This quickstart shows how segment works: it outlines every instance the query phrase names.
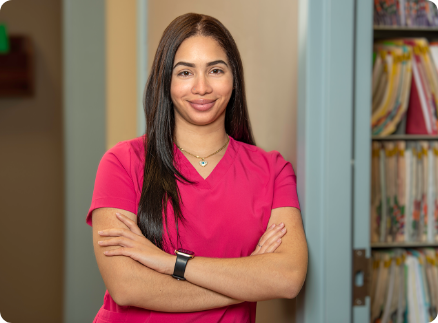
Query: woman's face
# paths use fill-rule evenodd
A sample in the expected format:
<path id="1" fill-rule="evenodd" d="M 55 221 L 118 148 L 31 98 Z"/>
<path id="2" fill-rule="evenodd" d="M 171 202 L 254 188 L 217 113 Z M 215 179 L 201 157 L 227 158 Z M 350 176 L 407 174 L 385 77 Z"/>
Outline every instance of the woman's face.
<path id="1" fill-rule="evenodd" d="M 175 118 L 177 122 L 182 119 L 191 124 L 198 125 L 208 125 L 225 116 L 225 111 L 233 90 L 233 77 L 230 64 L 224 50 L 214 38 L 201 36 L 193 36 L 183 41 L 176 53 L 174 60 L 171 84 L 171 96 L 175 110 Z"/>

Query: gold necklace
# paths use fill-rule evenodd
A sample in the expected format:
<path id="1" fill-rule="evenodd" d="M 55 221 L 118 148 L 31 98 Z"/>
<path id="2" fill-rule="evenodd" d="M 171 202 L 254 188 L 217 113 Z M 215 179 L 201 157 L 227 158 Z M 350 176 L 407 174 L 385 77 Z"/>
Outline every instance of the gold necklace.
<path id="1" fill-rule="evenodd" d="M 195 156 L 197 155 L 192 154 L 189 152 L 183 149 L 177 145 L 175 144 L 181 151 L 184 151 L 193 156 L 202 160 L 198 163 L 203 167 L 205 167 L 208 163 L 208 162 L 204 160 L 204 159 L 209 157 L 217 153 L 223 149 L 224 148 L 225 148 L 229 141 L 229 137 L 227 134 L 228 138 L 228 139 L 224 146 L 223 145 L 220 149 L 213 153 L 205 157 Z"/>

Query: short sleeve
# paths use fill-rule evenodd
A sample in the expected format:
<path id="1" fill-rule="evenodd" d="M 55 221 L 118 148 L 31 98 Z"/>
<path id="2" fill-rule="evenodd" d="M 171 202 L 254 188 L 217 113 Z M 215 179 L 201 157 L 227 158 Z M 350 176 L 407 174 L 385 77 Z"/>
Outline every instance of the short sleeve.
<path id="1" fill-rule="evenodd" d="M 88 225 L 92 226 L 92 220 L 91 216 L 94 209 L 105 207 L 117 208 L 127 210 L 137 215 L 136 204 L 136 194 L 131 174 L 130 163 L 130 150 L 128 144 L 122 142 L 113 147 L 104 154 L 99 164 L 95 180 L 94 189 L 91 204 L 86 219 Z"/>
<path id="2" fill-rule="evenodd" d="M 296 176 L 291 163 L 285 160 L 279 152 L 274 151 L 274 167 L 275 171 L 274 190 L 274 194 L 273 198 L 272 209 L 280 207 L 288 207 L 286 206 L 295 207 L 300 209 L 299 200 L 298 200 L 296 184 Z"/>

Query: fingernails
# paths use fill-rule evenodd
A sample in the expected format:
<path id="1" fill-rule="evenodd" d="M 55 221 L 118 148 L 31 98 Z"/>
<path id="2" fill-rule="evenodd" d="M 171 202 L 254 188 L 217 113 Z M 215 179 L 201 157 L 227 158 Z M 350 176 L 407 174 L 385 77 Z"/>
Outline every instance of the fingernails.
<path id="1" fill-rule="evenodd" d="M 98 234 L 102 234 L 104 232 L 102 231 L 98 231 Z"/>
<path id="2" fill-rule="evenodd" d="M 275 227 L 275 223 L 270 227 L 273 228 Z"/>
<path id="3" fill-rule="evenodd" d="M 279 226 L 280 228 L 284 226 L 284 223 L 280 223 Z"/>
<path id="4" fill-rule="evenodd" d="M 286 231 L 286 228 L 285 228 L 280 231 L 283 233 L 287 232 Z"/>
<path id="5" fill-rule="evenodd" d="M 281 242 L 281 238 L 277 240 L 277 242 Z"/>
<path id="6" fill-rule="evenodd" d="M 101 244 L 102 242 L 103 241 L 98 241 L 98 244 Z"/>
<path id="7" fill-rule="evenodd" d="M 116 213 L 116 216 L 121 217 L 121 214 L 120 213 Z"/>

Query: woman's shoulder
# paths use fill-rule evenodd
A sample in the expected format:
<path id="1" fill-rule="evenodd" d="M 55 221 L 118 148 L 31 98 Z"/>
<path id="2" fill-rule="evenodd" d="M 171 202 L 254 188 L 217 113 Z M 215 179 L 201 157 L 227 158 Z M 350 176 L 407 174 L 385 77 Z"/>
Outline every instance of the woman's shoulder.
<path id="1" fill-rule="evenodd" d="M 239 146 L 239 150 L 241 150 L 243 154 L 239 154 L 250 159 L 253 161 L 257 161 L 264 160 L 268 161 L 270 163 L 277 161 L 278 158 L 283 159 L 283 157 L 280 152 L 276 150 L 272 150 L 268 151 L 264 149 L 261 147 L 246 143 L 235 140 L 237 146 Z"/>
<path id="2" fill-rule="evenodd" d="M 238 155 L 240 159 L 242 164 L 247 165 L 253 165 L 255 169 L 261 170 L 260 171 L 265 174 L 269 174 L 270 177 L 274 176 L 275 178 L 283 169 L 287 168 L 289 173 L 294 174 L 293 165 L 287 160 L 286 160 L 280 152 L 276 150 L 272 150 L 268 151 L 260 147 L 253 145 L 241 142 L 235 141 L 237 145 L 239 150 Z"/>
<path id="3" fill-rule="evenodd" d="M 114 158 L 118 159 L 120 163 L 124 164 L 127 163 L 131 164 L 133 162 L 141 162 L 144 158 L 144 143 L 145 135 L 131 139 L 119 142 L 109 149 L 106 152 L 103 158 Z"/>

